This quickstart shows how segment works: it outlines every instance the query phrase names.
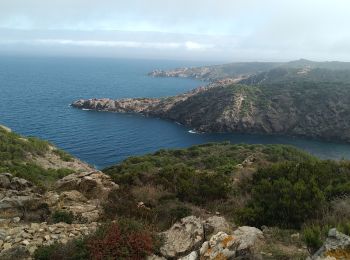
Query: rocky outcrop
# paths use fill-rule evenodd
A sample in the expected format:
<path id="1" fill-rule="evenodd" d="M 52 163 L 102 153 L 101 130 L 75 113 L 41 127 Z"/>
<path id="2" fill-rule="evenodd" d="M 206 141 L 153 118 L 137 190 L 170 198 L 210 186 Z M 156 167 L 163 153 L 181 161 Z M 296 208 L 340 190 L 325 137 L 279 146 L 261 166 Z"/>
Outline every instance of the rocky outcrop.
<path id="1" fill-rule="evenodd" d="M 73 224 L 59 223 L 50 225 L 45 222 L 41 223 L 21 224 L 15 224 L 0 228 L 0 259 L 23 259 L 28 258 L 33 255 L 36 249 L 44 245 L 50 245 L 59 242 L 65 244 L 70 240 L 84 235 L 88 235 L 95 231 L 98 225 L 96 222 L 85 224 Z"/>
<path id="2" fill-rule="evenodd" d="M 231 235 L 229 235 L 224 232 L 220 232 L 213 236 L 212 236 L 210 240 L 205 242 L 202 246 L 200 250 L 200 255 L 202 260 L 209 259 L 258 259 L 260 256 L 259 249 L 264 239 L 262 231 L 253 227 L 248 227 L 244 226 L 239 228 Z"/>
<path id="3" fill-rule="evenodd" d="M 263 232 L 256 228 L 244 226 L 233 231 L 231 225 L 223 217 L 213 216 L 204 221 L 199 218 L 193 216 L 189 216 L 176 223 L 168 231 L 161 233 L 164 240 L 164 244 L 160 250 L 161 256 L 152 256 L 147 259 L 162 259 L 161 257 L 168 259 L 195 260 L 199 259 L 203 260 L 208 259 L 258 259 L 260 256 L 260 250 L 264 242 Z"/>
<path id="4" fill-rule="evenodd" d="M 201 219 L 193 216 L 188 217 L 184 218 L 179 222 L 175 224 L 168 231 L 161 233 L 164 238 L 164 244 L 161 248 L 160 251 L 163 256 L 167 258 L 178 258 L 184 256 L 194 250 L 198 249 L 201 245 L 204 239 L 204 230 Z"/>
<path id="5" fill-rule="evenodd" d="M 57 181 L 56 186 L 56 190 L 61 191 L 65 191 L 74 190 L 79 192 L 89 199 L 97 199 L 102 200 L 107 198 L 109 193 L 114 190 L 119 188 L 119 186 L 113 182 L 109 176 L 99 171 L 93 171 L 89 172 L 85 172 L 76 174 L 71 174 Z"/>
<path id="6" fill-rule="evenodd" d="M 256 86 L 250 86 L 237 84 L 208 87 L 196 92 L 163 99 L 148 99 L 140 104 L 140 99 L 114 100 L 96 99 L 75 101 L 72 106 L 83 109 L 89 109 L 127 113 L 140 113 L 146 116 L 158 117 L 171 120 L 192 128 L 198 132 L 230 132 L 271 134 L 309 137 L 319 139 L 350 142 L 350 84 L 303 82 L 293 82 Z M 127 108 L 119 108 L 127 102 Z"/>
<path id="7" fill-rule="evenodd" d="M 329 230 L 328 236 L 323 246 L 313 255 L 311 259 L 314 260 L 343 260 L 350 259 L 350 237 L 337 231 L 334 227 L 333 229 Z"/>
<path id="8" fill-rule="evenodd" d="M 26 180 L 17 177 L 13 177 L 10 173 L 0 173 L 0 218 L 2 223 L 6 223 L 16 219 L 20 219 L 28 221 L 43 221 L 49 214 L 49 210 L 48 205 L 44 202 L 43 195 L 38 192 L 34 185 Z"/>
<path id="9" fill-rule="evenodd" d="M 0 259 L 24 259 L 29 258 L 39 246 L 45 245 L 49 245 L 56 242 L 65 243 L 69 240 L 83 235 L 87 235 L 95 230 L 97 226 L 96 222 L 100 217 L 103 212 L 102 201 L 119 186 L 113 182 L 110 177 L 98 171 L 91 172 L 71 174 L 56 182 L 56 189 L 45 193 L 40 193 L 38 188 L 30 182 L 7 173 L 0 174 Z M 51 221 L 51 214 L 58 211 L 65 211 L 73 214 L 74 220 L 74 224 L 57 223 L 58 224 L 47 224 L 46 220 Z M 25 224 L 29 222 L 33 222 L 30 224 Z"/>

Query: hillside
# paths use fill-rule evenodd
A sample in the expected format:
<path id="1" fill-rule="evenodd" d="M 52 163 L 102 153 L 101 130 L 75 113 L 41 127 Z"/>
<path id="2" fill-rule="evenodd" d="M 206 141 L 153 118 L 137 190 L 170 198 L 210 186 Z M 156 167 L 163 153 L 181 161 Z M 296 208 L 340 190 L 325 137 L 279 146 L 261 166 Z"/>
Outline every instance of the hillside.
<path id="1" fill-rule="evenodd" d="M 241 62 L 219 65 L 185 68 L 179 68 L 165 71 L 163 70 L 155 70 L 149 73 L 150 76 L 157 77 L 177 77 L 190 78 L 213 82 L 219 80 L 227 78 L 231 78 L 239 80 L 244 79 L 275 69 L 288 69 L 301 70 L 305 69 L 307 70 L 316 69 L 331 70 L 335 71 L 339 70 L 346 71 L 350 70 L 350 62 L 316 62 L 304 59 L 294 61 L 288 62 Z"/>
<path id="2" fill-rule="evenodd" d="M 122 188 L 110 198 L 107 207 L 111 216 L 136 217 L 161 229 L 166 229 L 178 219 L 191 214 L 204 219 L 213 214 L 223 217 L 236 225 L 248 225 L 259 228 L 263 226 L 264 243 L 255 249 L 260 252 L 264 252 L 262 259 L 305 259 L 309 253 L 305 249 L 305 245 L 312 253 L 320 246 L 325 238 L 329 228 L 336 227 L 341 231 L 349 234 L 349 216 L 350 168 L 349 162 L 321 161 L 293 147 L 281 145 L 233 145 L 229 143 L 216 144 L 214 143 L 177 150 L 161 150 L 153 154 L 130 158 L 119 164 L 102 170 L 120 184 Z M 141 205 L 139 209 L 133 208 L 135 204 Z"/>
<path id="3" fill-rule="evenodd" d="M 32 137 L 24 137 L 12 132 L 9 128 L 0 125 L 0 172 L 9 172 L 15 176 L 26 179 L 44 188 L 47 188 L 56 180 L 74 172 L 92 171 L 93 168 L 73 157 L 67 153 L 57 148 L 48 142 Z"/>
<path id="4" fill-rule="evenodd" d="M 298 136 L 328 140 L 350 142 L 350 84 L 346 83 L 326 82 L 317 82 L 300 80 L 290 81 L 276 81 L 276 83 L 269 83 L 258 85 L 248 85 L 234 84 L 202 89 L 198 91 L 172 97 L 160 99 L 124 99 L 120 100 L 100 99 L 81 100 L 74 102 L 72 106 L 79 108 L 113 112 L 130 113 L 134 112 L 149 116 L 158 117 L 175 121 L 201 132 L 231 132 L 272 134 Z"/>
<path id="5" fill-rule="evenodd" d="M 0 127 L 0 259 L 36 259 L 40 260 L 77 259 L 214 259 L 218 257 L 222 259 L 304 259 L 321 246 L 329 228 L 335 227 L 344 234 L 331 230 L 332 242 L 338 249 L 349 239 L 345 234 L 350 234 L 349 223 L 350 166 L 349 162 L 322 161 L 291 146 L 279 145 L 235 145 L 228 143 L 213 143 L 177 150 L 161 150 L 153 154 L 129 158 L 119 164 L 106 168 L 101 173 L 45 141 L 21 136 L 11 132 L 8 128 Z M 319 255 L 334 254 L 326 248 L 319 251 Z M 335 254 L 348 255 L 348 250 L 339 249 Z"/>

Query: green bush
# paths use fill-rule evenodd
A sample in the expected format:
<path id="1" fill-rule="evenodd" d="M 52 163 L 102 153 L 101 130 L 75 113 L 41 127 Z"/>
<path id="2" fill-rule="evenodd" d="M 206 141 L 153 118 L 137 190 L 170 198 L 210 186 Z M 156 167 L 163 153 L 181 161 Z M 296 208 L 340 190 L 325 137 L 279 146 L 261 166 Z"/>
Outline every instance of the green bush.
<path id="1" fill-rule="evenodd" d="M 321 229 L 319 226 L 312 226 L 304 228 L 303 233 L 303 239 L 307 246 L 310 252 L 313 253 L 319 249 L 322 246 L 323 242 L 323 237 Z"/>
<path id="2" fill-rule="evenodd" d="M 251 199 L 247 206 L 240 212 L 239 217 L 242 222 L 258 226 L 265 225 L 298 228 L 307 220 L 316 216 L 319 211 L 329 204 L 330 200 L 338 196 L 350 193 L 350 174 L 349 165 L 328 161 L 307 161 L 309 162 L 297 163 L 290 162 L 286 163 L 279 163 L 267 168 L 262 168 L 253 176 L 248 189 L 251 193 Z"/>
<path id="3" fill-rule="evenodd" d="M 34 254 L 34 259 L 37 260 L 63 260 L 61 259 L 70 260 L 83 260 L 90 259 L 90 255 L 84 239 L 79 239 L 75 240 L 72 240 L 65 244 L 56 243 L 52 245 L 39 247 Z"/>
<path id="4" fill-rule="evenodd" d="M 52 215 L 52 221 L 55 223 L 63 222 L 68 224 L 72 224 L 74 220 L 74 216 L 72 212 L 62 211 L 55 211 Z"/>

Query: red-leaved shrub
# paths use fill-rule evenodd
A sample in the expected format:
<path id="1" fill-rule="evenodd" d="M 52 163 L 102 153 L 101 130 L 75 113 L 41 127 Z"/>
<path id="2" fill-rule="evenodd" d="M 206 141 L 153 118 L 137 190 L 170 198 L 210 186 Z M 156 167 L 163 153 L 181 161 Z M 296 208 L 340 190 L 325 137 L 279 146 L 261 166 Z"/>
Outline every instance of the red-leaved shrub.
<path id="1" fill-rule="evenodd" d="M 95 260 L 112 259 L 127 259 L 140 260 L 145 258 L 145 256 L 152 254 L 154 245 L 153 244 L 153 238 L 151 232 L 144 230 L 129 230 L 124 227 L 121 227 L 120 224 L 114 223 L 111 224 L 103 231 L 99 234 L 95 236 L 90 238 L 87 242 L 87 247 L 90 252 L 91 258 Z"/>

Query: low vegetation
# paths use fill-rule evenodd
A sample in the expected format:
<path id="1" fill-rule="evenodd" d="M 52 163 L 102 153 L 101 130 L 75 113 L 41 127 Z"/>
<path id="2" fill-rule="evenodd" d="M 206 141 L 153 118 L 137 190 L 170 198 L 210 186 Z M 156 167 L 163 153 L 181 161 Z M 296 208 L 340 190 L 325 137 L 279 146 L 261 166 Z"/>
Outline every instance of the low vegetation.
<path id="1" fill-rule="evenodd" d="M 338 205 L 348 205 L 349 200 L 344 201 L 350 194 L 350 163 L 345 161 L 323 161 L 290 146 L 278 145 L 232 145 L 227 143 L 194 146 L 188 149 L 172 150 L 162 150 L 150 155 L 130 158 L 117 165 L 108 168 L 103 171 L 110 175 L 114 181 L 125 187 L 106 202 L 111 217 L 119 216 L 134 217 L 153 225 L 159 230 L 167 228 L 175 221 L 182 216 L 190 213 L 201 214 L 218 211 L 226 217 L 240 225 L 250 225 L 258 227 L 268 226 L 283 230 L 293 229 L 300 233 L 309 250 L 313 251 L 322 244 L 330 227 L 336 227 L 345 233 L 349 233 L 349 218 L 350 212 L 341 212 Z M 142 207 L 135 207 L 139 202 L 143 202 Z M 124 203 L 116 203 L 120 199 Z"/>
<path id="2" fill-rule="evenodd" d="M 40 187 L 45 188 L 49 187 L 53 182 L 73 172 L 72 170 L 63 168 L 59 169 L 46 169 L 36 163 L 34 159 L 37 157 L 43 157 L 50 149 L 50 144 L 47 142 L 33 137 L 25 138 L 15 133 L 9 131 L 4 128 L 0 127 L 0 172 L 9 172 L 15 176 L 26 179 L 34 183 Z M 70 160 L 71 156 L 64 152 L 57 150 L 56 151 L 64 161 Z"/>
<path id="3" fill-rule="evenodd" d="M 55 244 L 39 248 L 35 253 L 34 259 L 41 260 L 51 260 L 72 259 L 77 260 L 94 259 L 98 260 L 109 259 L 133 259 L 138 260 L 145 259 L 146 256 L 158 250 L 161 245 L 161 239 L 153 232 L 151 228 L 141 223 L 131 219 L 126 219 L 122 218 L 115 222 L 103 225 L 93 234 L 82 239 L 73 240 L 65 244 Z"/>

